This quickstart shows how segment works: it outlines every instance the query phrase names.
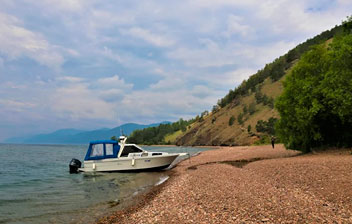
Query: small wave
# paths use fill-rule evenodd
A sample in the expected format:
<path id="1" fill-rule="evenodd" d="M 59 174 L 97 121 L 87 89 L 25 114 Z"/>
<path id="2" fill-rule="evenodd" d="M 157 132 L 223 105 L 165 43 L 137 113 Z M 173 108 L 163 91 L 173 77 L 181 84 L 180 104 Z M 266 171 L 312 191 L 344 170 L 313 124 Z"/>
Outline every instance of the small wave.
<path id="1" fill-rule="evenodd" d="M 32 179 L 30 180 L 19 180 L 14 182 L 2 184 L 0 185 L 0 189 L 4 189 L 9 188 L 9 189 L 17 187 L 27 186 L 31 186 L 36 185 L 39 183 L 44 182 L 44 180 L 42 179 Z"/>
<path id="2" fill-rule="evenodd" d="M 0 199 L 0 206 L 5 205 L 12 203 L 22 203 L 27 202 L 32 200 L 28 198 L 24 198 L 26 199 Z"/>

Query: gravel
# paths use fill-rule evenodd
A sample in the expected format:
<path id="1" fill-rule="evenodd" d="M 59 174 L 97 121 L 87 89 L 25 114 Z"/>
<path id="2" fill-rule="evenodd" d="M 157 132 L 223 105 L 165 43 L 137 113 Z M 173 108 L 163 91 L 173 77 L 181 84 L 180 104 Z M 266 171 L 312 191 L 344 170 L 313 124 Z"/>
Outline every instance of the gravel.
<path id="1" fill-rule="evenodd" d="M 274 150 L 270 146 L 220 147 L 214 150 L 202 152 L 197 156 L 182 162 L 173 169 L 169 180 L 140 196 L 134 205 L 101 219 L 97 223 L 352 223 L 352 156 L 349 149 L 339 150 L 333 150 L 317 153 L 301 154 L 297 151 L 287 150 L 281 145 L 277 145 Z"/>

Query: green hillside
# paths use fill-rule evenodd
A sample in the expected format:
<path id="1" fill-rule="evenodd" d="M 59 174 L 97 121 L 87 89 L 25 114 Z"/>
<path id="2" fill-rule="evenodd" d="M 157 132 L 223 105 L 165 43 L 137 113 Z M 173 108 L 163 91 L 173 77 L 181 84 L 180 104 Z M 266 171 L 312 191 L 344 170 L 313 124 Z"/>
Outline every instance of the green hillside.
<path id="1" fill-rule="evenodd" d="M 218 105 L 214 106 L 212 111 L 208 116 L 196 121 L 183 135 L 178 137 L 176 141 L 176 145 L 248 145 L 256 143 L 267 143 L 269 139 L 268 136 L 275 134 L 274 125 L 276 120 L 280 118 L 278 111 L 274 107 L 274 103 L 283 91 L 283 81 L 300 59 L 303 54 L 310 50 L 312 46 L 323 43 L 329 43 L 334 36 L 342 35 L 343 31 L 342 25 L 322 33 L 311 39 L 310 39 L 291 50 L 286 54 L 278 58 L 253 75 L 248 80 L 244 80 L 241 85 L 232 90 L 223 98 L 219 100 Z"/>
<path id="2" fill-rule="evenodd" d="M 256 73 L 251 76 L 234 89 L 230 90 L 228 94 L 218 101 L 218 105 L 214 105 L 211 112 L 205 111 L 195 118 L 180 126 L 179 121 L 166 127 L 151 128 L 132 133 L 133 140 L 137 143 L 162 144 L 193 145 L 247 145 L 268 143 L 270 136 L 279 134 L 275 132 L 275 125 L 280 118 L 280 114 L 275 106 L 277 99 L 282 95 L 287 78 L 292 72 L 303 56 L 312 49 L 319 45 L 328 49 L 333 41 L 337 37 L 346 35 L 346 31 L 352 22 L 350 21 L 342 24 L 309 39 L 267 65 Z M 285 136 L 280 133 L 280 137 L 286 142 Z"/>

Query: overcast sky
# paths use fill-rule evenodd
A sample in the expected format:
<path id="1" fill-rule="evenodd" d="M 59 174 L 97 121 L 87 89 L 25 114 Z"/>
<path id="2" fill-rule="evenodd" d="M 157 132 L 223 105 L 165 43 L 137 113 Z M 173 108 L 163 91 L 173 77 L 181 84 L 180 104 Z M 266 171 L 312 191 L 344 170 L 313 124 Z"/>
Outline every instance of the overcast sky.
<path id="1" fill-rule="evenodd" d="M 210 110 L 217 100 L 265 65 L 307 39 L 335 26 L 352 13 L 352 0 L 211 0 L 149 1 L 137 0 L 116 1 L 104 0 L 0 0 L 0 141 L 8 137 L 50 132 L 62 128 L 95 129 L 106 127 L 113 127 L 127 122 L 148 123 L 191 118 L 205 110 Z"/>

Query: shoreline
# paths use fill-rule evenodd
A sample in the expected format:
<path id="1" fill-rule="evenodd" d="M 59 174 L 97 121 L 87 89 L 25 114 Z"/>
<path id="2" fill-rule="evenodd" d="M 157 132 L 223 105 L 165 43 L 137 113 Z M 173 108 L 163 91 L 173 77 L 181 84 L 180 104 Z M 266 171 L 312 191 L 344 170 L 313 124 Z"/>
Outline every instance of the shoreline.
<path id="1" fill-rule="evenodd" d="M 343 187 L 352 185 L 352 157 L 349 149 L 318 152 L 303 154 L 297 151 L 287 150 L 281 145 L 277 145 L 275 149 L 265 146 L 215 147 L 218 149 L 201 152 L 190 161 L 184 160 L 171 170 L 167 171 L 170 177 L 167 181 L 137 196 L 131 205 L 98 220 L 97 223 L 155 223 L 178 222 L 182 223 L 199 222 L 208 222 L 217 223 L 226 222 L 233 223 L 248 222 L 252 223 L 263 222 L 317 222 L 338 220 L 342 222 L 352 222 L 352 207 L 338 200 L 347 199 L 352 203 L 352 191 Z M 335 173 L 336 183 L 332 186 L 324 177 L 337 168 L 341 170 L 341 174 Z M 343 215 L 334 210 L 329 210 L 329 206 L 343 210 Z M 306 173 L 307 177 L 299 174 L 304 170 L 310 170 L 312 174 Z M 328 167 L 324 171 L 321 167 L 321 163 Z M 325 192 L 326 188 L 334 188 L 329 192 Z"/>
<path id="2" fill-rule="evenodd" d="M 161 190 L 165 187 L 166 183 L 172 181 L 172 180 L 176 174 L 173 170 L 176 167 L 181 163 L 189 160 L 189 158 L 184 158 L 176 163 L 178 164 L 171 164 L 172 168 L 162 171 L 167 174 L 169 178 L 165 181 L 160 184 L 152 186 L 134 197 L 130 198 L 131 202 L 122 201 L 122 203 L 116 206 L 116 211 L 113 212 L 113 214 L 103 216 L 99 218 L 96 222 L 101 224 L 110 223 L 118 223 L 120 217 L 125 217 L 146 205 L 150 201 L 159 194 Z M 190 156 L 190 158 L 196 157 L 203 152 L 198 152 Z M 213 146 L 210 150 L 214 150 L 217 148 Z"/>

